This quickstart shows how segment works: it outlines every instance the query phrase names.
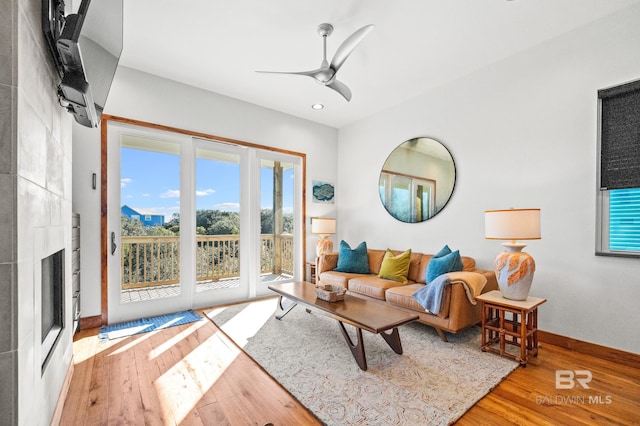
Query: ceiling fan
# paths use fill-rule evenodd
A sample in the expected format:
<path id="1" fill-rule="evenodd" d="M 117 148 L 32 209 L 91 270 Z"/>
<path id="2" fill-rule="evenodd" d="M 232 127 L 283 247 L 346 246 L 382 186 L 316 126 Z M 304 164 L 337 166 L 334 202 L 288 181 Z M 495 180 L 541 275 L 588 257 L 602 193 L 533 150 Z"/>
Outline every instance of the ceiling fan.
<path id="1" fill-rule="evenodd" d="M 330 63 L 327 60 L 327 48 L 326 50 L 327 37 L 331 35 L 334 29 L 332 25 L 327 23 L 323 23 L 318 26 L 317 32 L 323 39 L 323 60 L 319 68 L 311 71 L 293 72 L 263 71 L 255 71 L 261 73 L 287 74 L 309 76 L 314 78 L 317 82 L 332 89 L 340 94 L 348 101 L 350 101 L 352 94 L 350 89 L 343 83 L 336 79 L 336 75 L 340 68 L 359 43 L 363 40 L 366 35 L 376 27 L 372 24 L 362 27 L 349 36 L 339 47 Z"/>

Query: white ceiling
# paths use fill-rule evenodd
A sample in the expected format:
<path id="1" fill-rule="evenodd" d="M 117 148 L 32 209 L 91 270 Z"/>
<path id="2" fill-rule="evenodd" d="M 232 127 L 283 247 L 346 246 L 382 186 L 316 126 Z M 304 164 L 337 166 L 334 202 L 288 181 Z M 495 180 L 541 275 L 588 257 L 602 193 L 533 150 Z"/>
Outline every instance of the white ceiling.
<path id="1" fill-rule="evenodd" d="M 339 128 L 406 100 L 459 77 L 640 1 L 636 0 L 334 0 L 311 1 L 291 0 L 185 0 L 181 2 L 165 0 L 130 0 L 124 2 L 124 45 L 120 64 L 330 126 Z M 352 89 L 353 97 L 349 103 L 337 93 L 304 76 L 258 74 L 256 70 L 301 71 L 317 69 L 322 59 L 322 40 L 315 30 L 323 22 L 331 23 L 336 29 L 328 39 L 327 54 L 329 61 L 342 41 L 365 24 L 374 24 L 377 28 L 365 38 L 339 71 L 337 78 Z M 310 106 L 315 103 L 325 104 L 325 110 L 313 111 Z"/>

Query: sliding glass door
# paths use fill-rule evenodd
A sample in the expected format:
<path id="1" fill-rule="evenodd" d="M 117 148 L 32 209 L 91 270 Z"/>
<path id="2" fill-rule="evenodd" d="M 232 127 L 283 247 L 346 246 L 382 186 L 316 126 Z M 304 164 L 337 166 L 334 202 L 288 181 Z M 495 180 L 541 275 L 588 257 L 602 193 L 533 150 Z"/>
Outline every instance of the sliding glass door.
<path id="1" fill-rule="evenodd" d="M 271 294 L 267 284 L 277 281 L 290 281 L 302 276 L 301 209 L 296 207 L 302 204 L 301 161 L 298 157 L 214 141 L 196 140 L 195 145 L 196 236 L 197 306 L 210 306 L 224 301 L 251 298 Z"/>
<path id="2" fill-rule="evenodd" d="M 190 138 L 183 136 L 134 128 L 110 126 L 108 145 L 108 292 L 109 322 L 113 323 L 187 309 L 191 306 L 188 284 L 191 274 L 184 253 L 181 237 L 184 229 L 179 220 L 183 206 L 180 201 L 183 187 L 184 158 Z"/>
<path id="3" fill-rule="evenodd" d="M 296 273 L 297 260 L 301 258 L 295 251 L 299 248 L 295 246 L 296 236 L 301 234 L 297 224 L 299 213 L 296 208 L 296 180 L 298 168 L 294 159 L 262 152 L 258 159 L 260 182 L 260 238 L 259 242 L 260 250 L 260 293 L 264 294 L 269 284 L 273 282 L 292 281 Z"/>
<path id="4" fill-rule="evenodd" d="M 198 140 L 195 144 L 195 184 L 194 188 L 195 210 L 195 242 L 196 294 L 199 305 L 215 304 L 218 300 L 239 299 L 248 296 L 248 280 L 241 280 L 241 269 L 244 255 L 241 249 L 241 240 L 246 229 L 241 218 L 250 211 L 241 202 L 241 190 L 243 186 L 241 171 L 246 167 L 246 150 L 236 146 Z"/>
<path id="5" fill-rule="evenodd" d="M 302 276 L 301 206 L 302 202 L 302 160 L 296 156 L 211 140 L 194 139 L 183 135 L 112 124 L 109 129 L 109 195 L 108 200 L 110 244 L 109 267 L 109 323 L 188 308 L 206 307 L 270 294 L 267 284 L 277 281 L 292 281 Z"/>

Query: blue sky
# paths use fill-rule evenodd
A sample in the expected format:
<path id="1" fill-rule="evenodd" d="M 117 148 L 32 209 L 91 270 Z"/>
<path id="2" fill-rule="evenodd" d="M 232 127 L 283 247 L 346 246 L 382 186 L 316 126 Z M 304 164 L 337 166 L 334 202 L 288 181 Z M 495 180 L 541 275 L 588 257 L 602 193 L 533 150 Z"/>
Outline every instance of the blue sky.
<path id="1" fill-rule="evenodd" d="M 128 148 L 121 148 L 121 205 L 127 205 L 143 214 L 161 214 L 165 216 L 165 221 L 171 220 L 173 213 L 179 213 L 180 200 L 179 163 L 179 155 Z M 240 193 L 240 173 L 238 164 L 202 159 L 198 159 L 196 165 L 196 208 L 229 211 L 239 211 Z M 261 208 L 272 208 L 272 171 L 264 167 L 261 171 Z M 291 212 L 293 204 L 293 185 L 292 170 L 287 170 L 284 179 L 284 212 Z"/>

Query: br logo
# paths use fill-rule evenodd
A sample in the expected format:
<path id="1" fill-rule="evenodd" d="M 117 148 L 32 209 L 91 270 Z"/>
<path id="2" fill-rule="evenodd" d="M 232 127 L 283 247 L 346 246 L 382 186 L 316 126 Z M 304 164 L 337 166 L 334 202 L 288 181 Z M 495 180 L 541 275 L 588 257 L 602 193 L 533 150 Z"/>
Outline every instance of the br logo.
<path id="1" fill-rule="evenodd" d="M 577 382 L 582 388 L 587 389 L 591 388 L 587 385 L 592 379 L 592 373 L 588 370 L 556 370 L 555 381 L 556 389 L 573 389 Z"/>

